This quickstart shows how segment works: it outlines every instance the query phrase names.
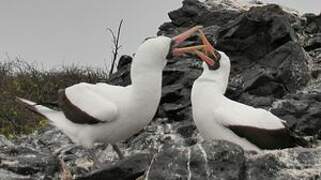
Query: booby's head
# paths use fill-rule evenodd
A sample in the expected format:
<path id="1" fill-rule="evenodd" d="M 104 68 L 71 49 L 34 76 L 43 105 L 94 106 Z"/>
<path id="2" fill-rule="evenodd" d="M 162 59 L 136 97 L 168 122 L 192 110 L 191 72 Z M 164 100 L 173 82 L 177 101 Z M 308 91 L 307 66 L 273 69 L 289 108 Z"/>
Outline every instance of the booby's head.
<path id="1" fill-rule="evenodd" d="M 228 75 L 230 71 L 230 60 L 228 56 L 223 52 L 221 51 L 215 50 L 216 57 L 213 64 L 203 60 L 203 66 L 204 72 L 208 72 L 210 74 L 218 74 L 218 72 L 223 73 Z"/>
<path id="2" fill-rule="evenodd" d="M 177 46 L 182 44 L 186 39 L 190 37 L 202 27 L 200 26 L 196 26 L 172 38 L 161 36 L 149 38 L 140 45 L 136 53 L 135 58 L 132 62 L 141 67 L 148 68 L 148 69 L 159 68 L 163 69 L 167 62 L 167 60 L 175 56 L 180 56 L 186 54 L 184 53 L 192 52 L 196 50 L 205 48 L 205 45 L 201 45 L 182 48 Z M 182 52 L 181 49 L 185 49 Z"/>
<path id="3" fill-rule="evenodd" d="M 224 52 L 216 50 L 208 40 L 202 30 L 198 29 L 199 33 L 203 46 L 205 46 L 202 50 L 204 51 L 194 50 L 192 53 L 198 56 L 200 60 L 204 61 L 203 62 L 203 67 L 205 72 L 208 71 L 210 71 L 214 73 L 216 71 L 225 71 L 229 73 L 230 69 L 230 62 L 229 58 Z M 184 49 L 188 49 L 187 48 L 183 48 L 183 50 L 184 52 Z"/>
<path id="4" fill-rule="evenodd" d="M 228 84 L 229 75 L 230 71 L 230 60 L 229 58 L 224 52 L 216 50 L 209 42 L 203 32 L 200 29 L 200 33 L 201 39 L 203 43 L 206 47 L 204 52 L 198 51 L 193 52 L 199 57 L 199 59 L 203 61 L 203 72 L 201 76 L 199 77 L 199 81 L 203 81 L 209 83 L 214 87 L 224 94 Z"/>

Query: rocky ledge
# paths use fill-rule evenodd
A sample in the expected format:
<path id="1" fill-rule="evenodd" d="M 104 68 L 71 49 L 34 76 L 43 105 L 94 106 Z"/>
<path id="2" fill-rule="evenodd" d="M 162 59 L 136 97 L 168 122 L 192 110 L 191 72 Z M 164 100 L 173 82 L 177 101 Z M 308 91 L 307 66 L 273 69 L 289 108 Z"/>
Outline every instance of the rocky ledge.
<path id="1" fill-rule="evenodd" d="M 291 130 L 314 141 L 312 148 L 296 148 L 281 150 L 267 151 L 257 154 L 246 152 L 236 145 L 225 141 L 202 141 L 194 124 L 191 115 L 190 92 L 193 82 L 201 73 L 201 66 L 199 61 L 192 57 L 170 60 L 164 71 L 163 92 L 159 110 L 153 121 L 144 130 L 127 140 L 119 144 L 126 157 L 120 161 L 111 149 L 98 144 L 94 150 L 87 150 L 73 145 L 63 134 L 53 127 L 49 127 L 40 130 L 31 135 L 25 136 L 11 141 L 0 135 L 0 179 L 12 180 L 41 179 L 57 179 L 61 177 L 65 179 L 149 179 L 153 180 L 164 179 L 305 179 L 321 179 L 321 149 L 318 142 L 321 137 L 321 35 L 321 15 L 307 14 L 301 16 L 293 11 L 286 10 L 276 5 L 252 4 L 244 5 L 228 0 L 208 0 L 204 3 L 194 0 L 184 0 L 182 7 L 169 13 L 171 21 L 161 25 L 158 34 L 172 36 L 194 25 L 203 25 L 206 34 L 219 50 L 223 50 L 231 58 L 232 66 L 230 80 L 226 96 L 234 100 L 250 105 L 267 109 L 281 118 L 287 121 Z M 118 66 L 118 71 L 109 79 L 110 83 L 121 85 L 130 84 L 129 69 L 131 60 L 131 56 L 122 56 Z M 194 44 L 197 38 L 191 38 L 187 43 Z"/>

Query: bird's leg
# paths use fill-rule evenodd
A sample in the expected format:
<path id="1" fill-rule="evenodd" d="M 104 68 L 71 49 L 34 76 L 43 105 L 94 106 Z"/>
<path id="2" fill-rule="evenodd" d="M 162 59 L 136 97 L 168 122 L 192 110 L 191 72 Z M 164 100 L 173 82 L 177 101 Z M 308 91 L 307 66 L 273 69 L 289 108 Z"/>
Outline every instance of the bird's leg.
<path id="1" fill-rule="evenodd" d="M 118 155 L 120 160 L 124 159 L 124 156 L 119 148 L 116 144 L 111 144 L 114 150 L 115 150 Z"/>
<path id="2" fill-rule="evenodd" d="M 97 159 L 96 153 L 94 148 L 90 148 L 89 150 L 88 148 L 88 158 L 94 162 L 94 165 L 96 163 Z"/>
<path id="3" fill-rule="evenodd" d="M 103 146 L 101 146 L 103 150 L 101 151 L 103 152 L 99 152 L 97 156 L 96 151 L 96 150 L 98 146 L 96 146 L 92 148 L 88 149 L 88 157 L 93 163 L 93 167 L 99 168 L 102 167 L 103 163 L 100 160 L 100 158 L 104 152 L 106 146 L 104 143 Z"/>
<path id="4" fill-rule="evenodd" d="M 96 155 L 95 149 L 90 149 L 89 152 L 89 157 L 88 155 L 89 159 L 93 162 L 93 165 L 91 165 L 95 168 L 98 168 L 103 167 L 103 163 L 99 160 L 99 156 L 100 158 L 102 153 L 103 155 L 103 152 L 100 152 L 99 155 Z"/>
<path id="5" fill-rule="evenodd" d="M 97 154 L 95 150 L 96 150 L 98 146 L 95 148 L 88 149 L 88 157 L 93 163 L 93 167 L 99 168 L 103 167 L 103 166 L 105 162 L 104 162 L 100 160 L 105 158 L 101 158 L 106 150 L 106 149 L 108 146 L 108 144 L 100 144 L 99 147 L 100 150 L 100 147 L 102 151 Z M 114 150 L 117 154 L 120 160 L 124 158 L 124 157 L 120 150 L 116 144 L 111 144 Z"/>
<path id="6" fill-rule="evenodd" d="M 62 156 L 66 154 L 69 154 L 67 153 L 73 150 L 73 149 L 81 147 L 80 145 L 70 144 L 71 145 L 64 146 L 58 149 L 54 152 L 55 155 Z"/>

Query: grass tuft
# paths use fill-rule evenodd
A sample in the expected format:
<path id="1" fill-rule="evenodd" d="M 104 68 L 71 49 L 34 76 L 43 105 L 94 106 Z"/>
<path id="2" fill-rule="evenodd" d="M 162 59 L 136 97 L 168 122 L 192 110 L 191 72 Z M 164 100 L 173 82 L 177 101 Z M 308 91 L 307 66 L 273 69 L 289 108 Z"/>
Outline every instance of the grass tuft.
<path id="1" fill-rule="evenodd" d="M 18 96 L 40 103 L 51 104 L 56 104 L 58 90 L 72 85 L 81 82 L 97 83 L 98 82 L 106 82 L 108 77 L 108 73 L 101 69 L 96 69 L 88 67 L 79 67 L 74 65 L 61 67 L 56 69 L 48 70 L 43 70 L 36 65 L 17 59 L 12 61 L 0 61 L 0 133 L 10 138 L 15 137 L 19 135 L 33 132 L 36 128 L 47 126 L 46 120 L 39 116 L 34 114 L 27 110 L 22 106 L 15 102 L 15 97 Z"/>

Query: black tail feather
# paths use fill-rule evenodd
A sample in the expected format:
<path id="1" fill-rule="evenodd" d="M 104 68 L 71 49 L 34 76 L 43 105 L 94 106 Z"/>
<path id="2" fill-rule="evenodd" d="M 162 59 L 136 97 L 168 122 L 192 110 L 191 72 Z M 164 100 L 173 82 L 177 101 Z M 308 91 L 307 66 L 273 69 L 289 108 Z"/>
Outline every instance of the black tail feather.
<path id="1" fill-rule="evenodd" d="M 15 101 L 23 106 L 30 111 L 39 115 L 43 117 L 46 117 L 38 111 L 36 107 L 36 106 L 40 104 L 34 103 L 36 104 L 29 104 L 23 101 L 21 98 L 17 97 L 16 96 Z"/>

